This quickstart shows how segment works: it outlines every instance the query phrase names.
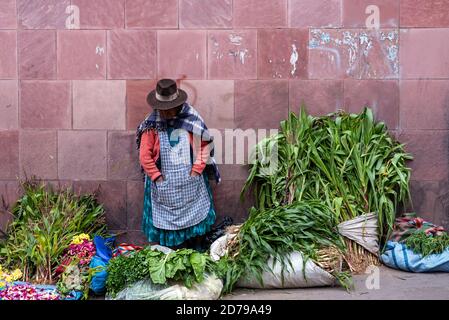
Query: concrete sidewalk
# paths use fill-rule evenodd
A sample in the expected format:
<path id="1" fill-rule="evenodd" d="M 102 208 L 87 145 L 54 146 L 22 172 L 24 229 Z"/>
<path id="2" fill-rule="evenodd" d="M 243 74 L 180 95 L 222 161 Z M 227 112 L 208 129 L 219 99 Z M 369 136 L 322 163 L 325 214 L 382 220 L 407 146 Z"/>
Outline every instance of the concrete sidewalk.
<path id="1" fill-rule="evenodd" d="M 424 300 L 431 299 L 440 299 L 449 300 L 449 273 L 439 273 L 423 274 L 402 272 L 383 266 L 379 268 L 379 289 L 368 289 L 367 282 L 369 286 L 373 284 L 373 274 L 357 275 L 353 277 L 355 289 L 348 293 L 341 287 L 322 288 L 291 289 L 273 290 L 259 290 L 237 289 L 231 294 L 222 298 L 225 300 L 244 300 L 249 299 L 288 300 L 296 299 L 305 300 L 313 299 L 322 300 L 331 300 L 333 299 L 346 300 L 393 299 L 401 299 L 405 300 L 414 299 Z"/>

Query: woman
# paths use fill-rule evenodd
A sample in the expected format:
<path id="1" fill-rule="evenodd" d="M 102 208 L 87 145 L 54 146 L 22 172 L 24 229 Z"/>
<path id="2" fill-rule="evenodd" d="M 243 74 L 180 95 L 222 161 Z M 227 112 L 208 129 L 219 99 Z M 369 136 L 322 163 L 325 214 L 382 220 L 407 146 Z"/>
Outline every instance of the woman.
<path id="1" fill-rule="evenodd" d="M 157 84 L 156 90 L 151 91 L 148 95 L 147 101 L 154 111 L 141 123 L 137 130 L 137 143 L 145 184 L 142 228 L 149 241 L 173 248 L 188 247 L 199 249 L 201 236 L 210 230 L 215 221 L 216 216 L 213 204 L 212 194 L 209 184 L 207 172 L 212 172 L 218 184 L 221 179 L 213 157 L 212 139 L 203 120 L 194 108 L 187 103 L 187 92 L 177 88 L 176 81 L 169 79 L 162 79 Z"/>

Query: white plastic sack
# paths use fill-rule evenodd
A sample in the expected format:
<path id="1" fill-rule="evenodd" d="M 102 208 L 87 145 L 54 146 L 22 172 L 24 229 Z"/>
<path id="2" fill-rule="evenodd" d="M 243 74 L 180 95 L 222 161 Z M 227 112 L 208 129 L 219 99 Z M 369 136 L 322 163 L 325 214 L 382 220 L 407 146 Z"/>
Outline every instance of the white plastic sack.
<path id="1" fill-rule="evenodd" d="M 269 289 L 278 288 L 296 288 L 313 287 L 330 286 L 334 285 L 336 281 L 335 277 L 316 265 L 314 262 L 309 259 L 305 265 L 305 274 L 304 271 L 303 256 L 301 252 L 294 252 L 285 258 L 284 282 L 282 282 L 281 271 L 282 273 L 282 264 L 278 261 L 276 261 L 273 267 L 273 258 L 269 258 L 268 265 L 272 272 L 266 271 L 262 273 L 263 285 L 254 277 L 250 275 L 243 275 L 236 284 L 239 287 L 260 289 L 261 288 Z M 286 260 L 290 258 L 290 263 Z"/>
<path id="2" fill-rule="evenodd" d="M 213 242 L 210 248 L 210 255 L 212 259 L 212 260 L 217 261 L 227 253 L 227 249 L 229 241 L 233 239 L 236 235 L 237 234 L 226 234 L 224 235 Z"/>
<path id="3" fill-rule="evenodd" d="M 160 251 L 166 254 L 173 252 L 174 250 L 168 247 L 163 246 L 159 245 L 153 245 L 150 247 L 153 251 L 154 250 Z"/>
<path id="4" fill-rule="evenodd" d="M 169 286 L 155 285 L 149 280 L 142 280 L 130 285 L 118 293 L 114 298 L 108 295 L 106 296 L 106 300 L 217 300 L 220 296 L 223 286 L 222 281 L 213 275 L 206 275 L 204 281 L 201 283 L 196 283 L 189 289 L 183 285 L 177 284 Z"/>
<path id="5" fill-rule="evenodd" d="M 360 216 L 351 220 L 343 222 L 338 225 L 338 230 L 341 235 L 356 242 L 365 248 L 369 251 L 374 254 L 378 254 L 379 250 L 378 237 L 378 219 L 376 213 L 369 213 Z"/>

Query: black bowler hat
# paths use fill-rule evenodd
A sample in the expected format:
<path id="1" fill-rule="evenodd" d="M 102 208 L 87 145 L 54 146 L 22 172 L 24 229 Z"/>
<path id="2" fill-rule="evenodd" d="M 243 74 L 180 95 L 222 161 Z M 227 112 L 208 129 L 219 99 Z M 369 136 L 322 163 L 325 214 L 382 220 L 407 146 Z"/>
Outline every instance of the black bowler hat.
<path id="1" fill-rule="evenodd" d="M 169 79 L 162 79 L 157 82 L 156 89 L 150 92 L 147 97 L 147 102 L 153 109 L 166 110 L 171 109 L 177 107 L 181 105 L 186 101 L 188 97 L 187 93 L 183 90 L 177 87 L 176 81 Z"/>

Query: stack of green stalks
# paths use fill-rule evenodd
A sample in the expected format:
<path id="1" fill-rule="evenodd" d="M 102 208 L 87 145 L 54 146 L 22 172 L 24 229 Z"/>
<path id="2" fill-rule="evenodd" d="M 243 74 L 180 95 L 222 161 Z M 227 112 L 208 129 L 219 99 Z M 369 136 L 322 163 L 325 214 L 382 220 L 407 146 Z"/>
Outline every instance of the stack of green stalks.
<path id="1" fill-rule="evenodd" d="M 371 110 L 367 107 L 359 114 L 350 114 L 343 112 L 332 113 L 326 116 L 314 117 L 308 115 L 303 107 L 298 115 L 290 113 L 287 120 L 281 122 L 279 133 L 263 140 L 258 144 L 252 154 L 250 174 L 242 191 L 242 198 L 249 189 L 254 188 L 258 209 L 263 210 L 297 202 L 304 200 L 320 200 L 332 210 L 338 223 L 349 220 L 369 212 L 376 212 L 378 217 L 378 229 L 381 242 L 385 241 L 391 231 L 398 207 L 410 200 L 409 191 L 410 170 L 406 165 L 406 160 L 413 158 L 404 151 L 404 146 L 395 140 L 389 133 L 384 123 L 375 121 Z M 346 239 L 347 245 L 347 261 L 355 272 L 363 271 L 368 264 L 377 263 L 378 258 L 360 246 Z"/>

